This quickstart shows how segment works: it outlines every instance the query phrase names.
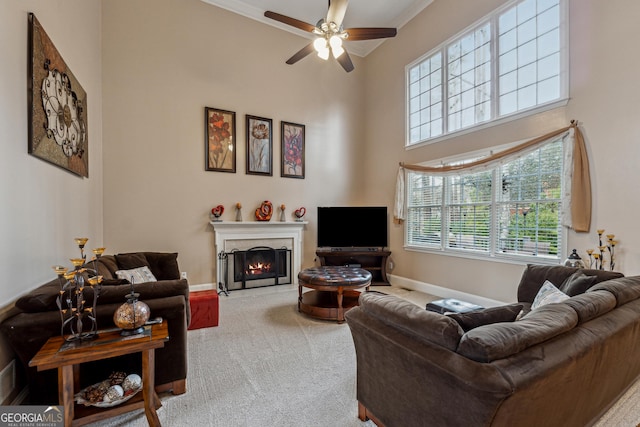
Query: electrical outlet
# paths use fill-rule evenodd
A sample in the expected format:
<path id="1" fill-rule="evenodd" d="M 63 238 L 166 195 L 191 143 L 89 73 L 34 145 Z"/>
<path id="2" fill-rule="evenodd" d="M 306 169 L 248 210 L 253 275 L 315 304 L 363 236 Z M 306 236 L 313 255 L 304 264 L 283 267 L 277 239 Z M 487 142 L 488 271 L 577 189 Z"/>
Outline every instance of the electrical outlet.
<path id="1" fill-rule="evenodd" d="M 183 279 L 187 279 L 187 272 L 181 272 L 181 278 Z"/>

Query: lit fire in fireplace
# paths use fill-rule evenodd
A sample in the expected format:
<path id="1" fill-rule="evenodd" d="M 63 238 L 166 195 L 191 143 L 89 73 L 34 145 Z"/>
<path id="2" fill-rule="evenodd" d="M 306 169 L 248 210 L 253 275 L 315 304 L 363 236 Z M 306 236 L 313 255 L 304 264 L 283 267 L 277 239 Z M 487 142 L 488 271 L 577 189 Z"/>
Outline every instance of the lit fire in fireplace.
<path id="1" fill-rule="evenodd" d="M 270 272 L 271 270 L 271 263 L 256 262 L 258 263 L 248 265 L 246 273 L 248 275 L 258 275 Z"/>

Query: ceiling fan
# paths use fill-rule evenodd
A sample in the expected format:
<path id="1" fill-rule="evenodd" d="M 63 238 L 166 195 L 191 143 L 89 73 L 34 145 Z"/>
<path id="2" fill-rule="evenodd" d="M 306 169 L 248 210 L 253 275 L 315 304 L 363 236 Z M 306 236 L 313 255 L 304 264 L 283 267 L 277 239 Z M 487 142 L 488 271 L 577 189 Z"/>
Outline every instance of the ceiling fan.
<path id="1" fill-rule="evenodd" d="M 291 65 L 304 58 L 315 50 L 320 58 L 327 60 L 330 54 L 339 62 L 346 72 L 352 71 L 354 66 L 349 55 L 343 47 L 343 41 L 358 41 L 394 37 L 397 33 L 396 28 L 355 28 L 343 29 L 342 23 L 348 4 L 348 0 L 329 0 L 327 18 L 319 20 L 316 26 L 272 11 L 265 11 L 264 16 L 294 27 L 317 35 L 316 39 L 289 58 L 286 63 Z"/>

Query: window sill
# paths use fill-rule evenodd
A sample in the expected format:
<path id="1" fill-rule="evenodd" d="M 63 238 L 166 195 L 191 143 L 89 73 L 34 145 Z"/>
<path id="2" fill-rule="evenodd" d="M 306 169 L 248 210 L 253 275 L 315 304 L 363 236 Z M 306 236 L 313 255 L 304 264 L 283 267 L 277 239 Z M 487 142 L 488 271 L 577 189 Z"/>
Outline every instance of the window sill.
<path id="1" fill-rule="evenodd" d="M 473 253 L 465 251 L 461 251 L 436 249 L 432 249 L 418 246 L 404 245 L 404 250 L 414 252 L 418 252 L 427 254 L 431 254 L 484 261 L 508 264 L 526 265 L 527 264 L 552 265 L 560 265 L 562 260 L 555 258 L 542 257 L 519 255 L 486 255 L 478 253 Z"/>

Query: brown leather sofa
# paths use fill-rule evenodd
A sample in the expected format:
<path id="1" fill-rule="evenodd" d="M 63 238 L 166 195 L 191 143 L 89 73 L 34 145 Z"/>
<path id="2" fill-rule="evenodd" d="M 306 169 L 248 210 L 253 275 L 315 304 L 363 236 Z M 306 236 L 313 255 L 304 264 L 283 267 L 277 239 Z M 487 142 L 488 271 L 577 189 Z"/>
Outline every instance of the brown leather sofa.
<path id="1" fill-rule="evenodd" d="M 558 426 L 566 427 L 592 425 L 640 375 L 640 307 L 640 276 L 624 277 L 618 273 L 589 270 L 580 270 L 588 277 L 578 286 L 565 284 L 577 269 L 529 265 L 523 275 L 518 291 L 518 297 L 525 307 L 531 303 L 546 278 L 572 297 L 563 301 L 537 307 L 519 320 L 486 324 L 464 331 L 454 317 L 435 313 L 393 296 L 373 292 L 363 293 L 359 306 L 349 311 L 345 316 L 352 333 L 357 357 L 357 395 L 360 419 L 372 418 L 379 426 Z"/>
<path id="2" fill-rule="evenodd" d="M 186 392 L 187 360 L 187 328 L 190 320 L 189 301 L 189 286 L 186 279 L 180 279 L 176 253 L 139 252 L 133 253 L 102 256 L 96 263 L 98 273 L 104 277 L 103 284 L 96 308 L 98 329 L 114 328 L 113 312 L 126 301 L 125 295 L 132 290 L 127 280 L 117 279 L 116 270 L 127 270 L 147 265 L 156 278 L 157 282 L 135 283 L 134 291 L 140 294 L 139 299 L 150 307 L 151 318 L 161 317 L 168 325 L 170 338 L 164 347 L 155 351 L 155 382 L 157 391 L 172 391 L 174 395 Z M 19 298 L 7 319 L 0 325 L 0 329 L 13 349 L 25 373 L 29 388 L 28 404 L 48 404 L 57 403 L 57 371 L 53 370 L 39 372 L 34 368 L 27 367 L 29 362 L 49 337 L 61 335 L 61 318 L 55 301 L 61 287 L 57 278 Z M 81 388 L 106 379 L 112 371 L 123 371 L 129 373 L 141 373 L 141 363 L 139 355 L 131 355 L 80 365 Z M 85 288 L 85 299 L 91 301 L 93 297 L 90 288 Z M 94 267 L 91 261 L 89 267 Z"/>

